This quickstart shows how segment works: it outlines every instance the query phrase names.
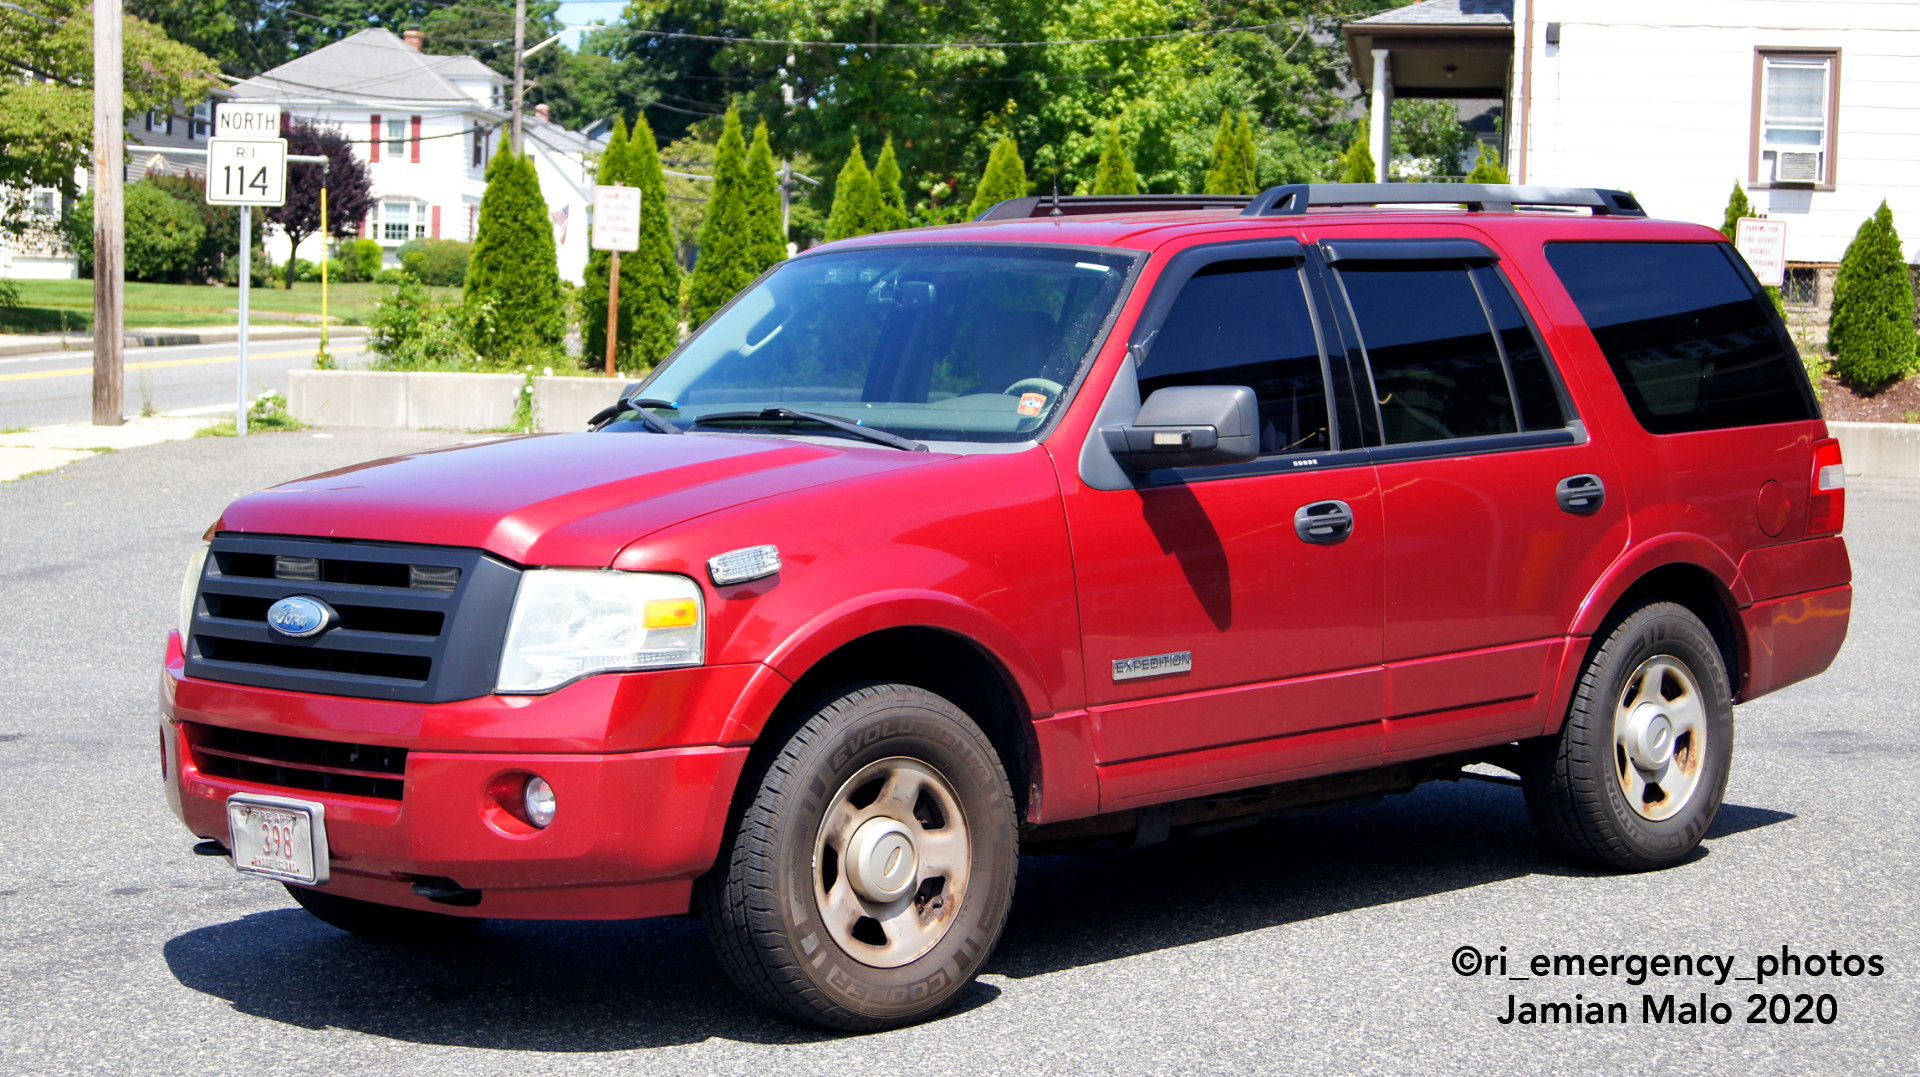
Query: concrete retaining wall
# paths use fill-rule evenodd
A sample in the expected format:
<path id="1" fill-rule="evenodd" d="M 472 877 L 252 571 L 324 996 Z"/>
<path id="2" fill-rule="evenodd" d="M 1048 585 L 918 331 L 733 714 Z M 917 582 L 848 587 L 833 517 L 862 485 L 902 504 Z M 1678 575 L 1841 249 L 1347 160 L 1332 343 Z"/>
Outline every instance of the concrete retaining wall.
<path id="1" fill-rule="evenodd" d="M 1839 440 L 1847 474 L 1869 477 L 1920 478 L 1920 425 L 1858 422 L 1828 421 L 1829 431 Z"/>
<path id="2" fill-rule="evenodd" d="M 293 370 L 289 372 L 288 411 L 303 421 L 319 425 L 425 429 L 496 430 L 510 426 L 525 382 L 518 374 Z M 559 432 L 584 430 L 589 417 L 617 399 L 625 380 L 587 377 L 535 377 L 534 407 L 538 431 Z"/>

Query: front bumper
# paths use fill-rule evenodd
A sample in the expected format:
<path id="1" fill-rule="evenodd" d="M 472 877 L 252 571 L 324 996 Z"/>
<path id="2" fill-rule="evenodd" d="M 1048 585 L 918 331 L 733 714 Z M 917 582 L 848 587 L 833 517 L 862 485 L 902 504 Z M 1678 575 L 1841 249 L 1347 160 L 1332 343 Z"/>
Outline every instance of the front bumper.
<path id="1" fill-rule="evenodd" d="M 161 740 L 168 801 L 193 834 L 229 845 L 225 798 L 236 792 L 270 793 L 324 803 L 332 862 L 328 891 L 385 904 L 473 916 L 540 919 L 615 919 L 686 912 L 692 880 L 714 862 L 747 745 L 686 742 L 657 747 L 660 737 L 693 735 L 699 725 L 719 733 L 770 672 L 759 666 L 727 666 L 593 677 L 544 697 L 488 697 L 448 704 L 416 704 L 312 695 L 188 679 L 174 638 L 162 677 Z M 316 740 L 407 748 L 402 795 L 397 800 L 268 784 L 208 773 L 195 753 L 209 725 Z M 495 794 L 537 773 L 555 789 L 558 811 L 548 828 L 536 830 L 515 818 Z M 450 907 L 413 894 L 419 878 L 449 879 L 482 895 L 475 907 Z"/>

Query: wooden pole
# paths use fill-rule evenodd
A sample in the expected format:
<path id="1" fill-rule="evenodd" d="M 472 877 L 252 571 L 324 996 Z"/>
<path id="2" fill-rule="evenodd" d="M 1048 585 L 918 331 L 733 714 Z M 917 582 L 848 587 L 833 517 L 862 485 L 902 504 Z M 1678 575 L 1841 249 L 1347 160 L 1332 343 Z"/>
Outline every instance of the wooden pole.
<path id="1" fill-rule="evenodd" d="M 620 279 L 620 250 L 612 250 L 610 264 L 607 338 L 605 354 L 605 374 L 611 378 L 616 375 L 616 365 L 618 310 Z"/>
<path id="2" fill-rule="evenodd" d="M 524 86 L 524 67 L 526 0 L 516 0 L 515 7 L 514 50 L 511 138 L 511 150 L 517 155 L 522 152 L 522 121 Z"/>
<path id="3" fill-rule="evenodd" d="M 93 33 L 94 55 L 94 284 L 92 424 L 119 425 L 123 422 L 124 320 L 123 303 L 124 265 L 123 54 L 122 0 L 95 0 Z"/>

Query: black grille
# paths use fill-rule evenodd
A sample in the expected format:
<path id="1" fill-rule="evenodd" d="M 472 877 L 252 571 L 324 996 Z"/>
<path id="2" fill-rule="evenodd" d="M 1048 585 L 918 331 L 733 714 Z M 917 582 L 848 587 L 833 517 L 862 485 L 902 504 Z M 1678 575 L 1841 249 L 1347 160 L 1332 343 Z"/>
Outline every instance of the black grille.
<path id="1" fill-rule="evenodd" d="M 401 800 L 407 751 L 402 748 L 332 742 L 189 723 L 188 736 L 197 769 L 212 776 L 292 789 Z"/>
<path id="2" fill-rule="evenodd" d="M 423 702 L 473 698 L 491 692 L 519 570 L 476 550 L 305 538 L 221 534 L 215 538 L 200 585 L 187 646 L 187 675 L 203 679 L 306 692 Z M 297 595 L 318 599 L 334 611 L 334 624 L 316 636 L 296 639 L 269 626 L 266 611 L 280 599 Z"/>

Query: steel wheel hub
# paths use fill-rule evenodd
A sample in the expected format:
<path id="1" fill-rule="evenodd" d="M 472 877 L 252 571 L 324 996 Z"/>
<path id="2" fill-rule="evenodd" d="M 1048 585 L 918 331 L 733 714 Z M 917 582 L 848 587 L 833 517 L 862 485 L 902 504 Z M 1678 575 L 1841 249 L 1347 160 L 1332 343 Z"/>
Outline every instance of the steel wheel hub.
<path id="1" fill-rule="evenodd" d="M 846 851 L 845 867 L 850 883 L 862 897 L 875 902 L 889 902 L 902 896 L 915 879 L 918 859 L 910 833 L 905 825 L 893 819 L 881 817 L 867 820 L 855 831 Z"/>
<path id="2" fill-rule="evenodd" d="M 904 756 L 869 763 L 849 778 L 827 803 L 814 846 L 813 891 L 824 927 L 845 953 L 864 964 L 885 969 L 902 966 L 927 953 L 946 935 L 965 896 L 970 875 L 971 849 L 964 810 L 949 781 L 929 764 Z"/>
<path id="3" fill-rule="evenodd" d="M 1672 758 L 1674 746 L 1673 725 L 1657 704 L 1644 702 L 1634 706 L 1629 719 L 1629 728 L 1626 738 L 1629 754 L 1635 764 L 1643 769 L 1656 769 L 1664 766 Z"/>
<path id="4" fill-rule="evenodd" d="M 1623 797 L 1635 813 L 1653 822 L 1673 818 L 1688 804 L 1699 787 L 1707 745 L 1707 711 L 1697 680 L 1681 659 L 1668 655 L 1656 655 L 1643 662 L 1627 679 L 1614 713 L 1614 767 Z"/>

